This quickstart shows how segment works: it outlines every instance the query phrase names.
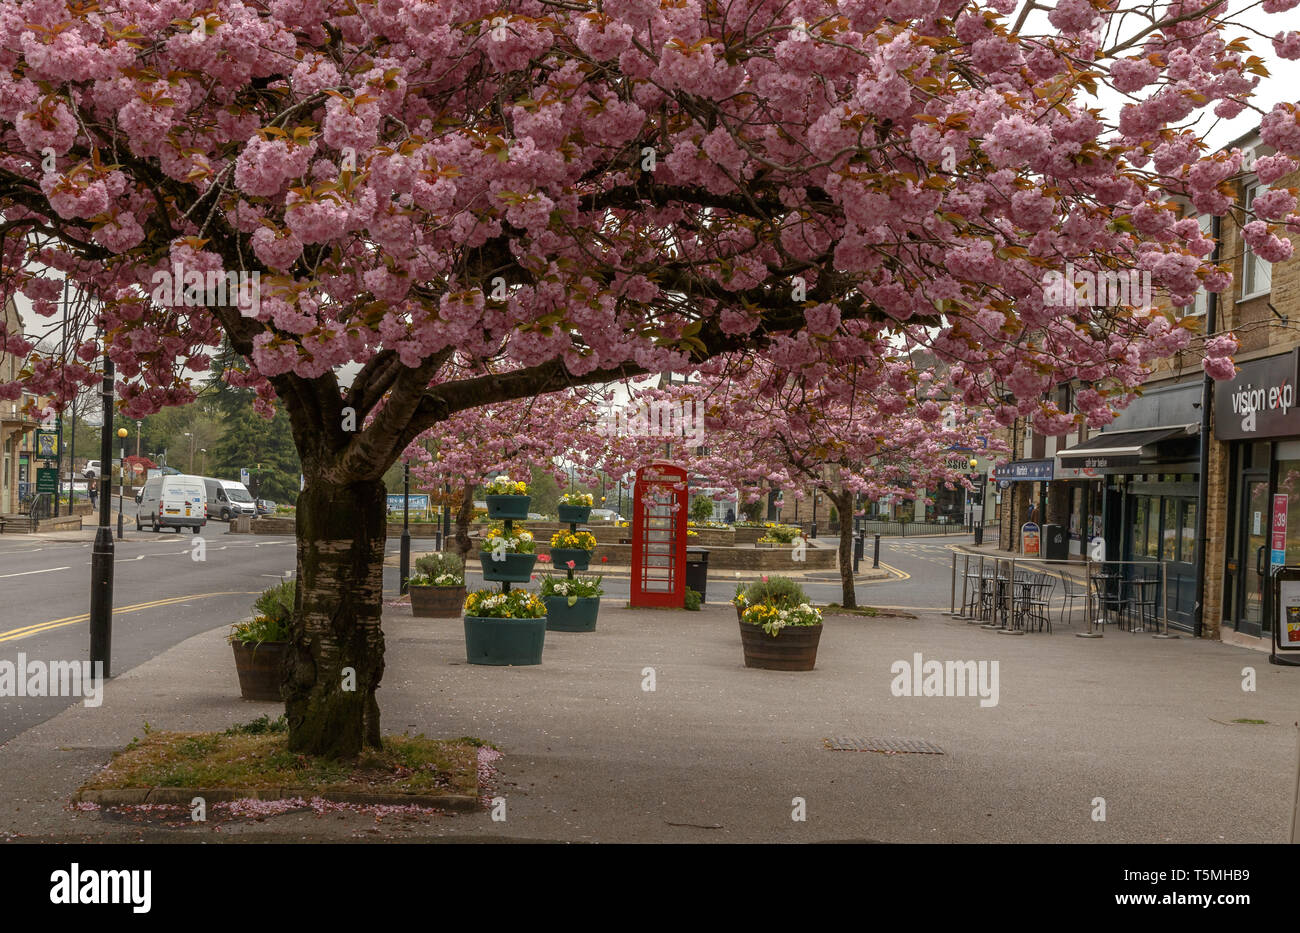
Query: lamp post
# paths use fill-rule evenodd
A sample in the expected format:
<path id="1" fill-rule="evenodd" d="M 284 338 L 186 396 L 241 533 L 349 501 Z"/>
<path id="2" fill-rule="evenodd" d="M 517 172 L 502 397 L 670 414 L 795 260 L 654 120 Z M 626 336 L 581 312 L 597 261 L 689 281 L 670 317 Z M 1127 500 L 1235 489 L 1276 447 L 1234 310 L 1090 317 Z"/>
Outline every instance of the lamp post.
<path id="1" fill-rule="evenodd" d="M 201 459 L 200 464 L 200 474 L 206 474 L 206 448 L 200 448 Z"/>
<path id="2" fill-rule="evenodd" d="M 188 445 L 189 450 L 188 450 L 187 473 L 193 474 L 194 440 L 193 434 L 190 432 L 184 432 L 184 436 L 189 438 Z"/>
<path id="3" fill-rule="evenodd" d="M 123 501 L 124 495 L 125 465 L 125 440 L 130 432 L 124 427 L 118 429 L 116 433 L 120 440 L 119 475 L 119 493 L 117 535 L 118 540 L 123 539 L 124 533 Z"/>
<path id="4" fill-rule="evenodd" d="M 103 379 L 101 391 L 103 415 L 101 435 L 101 467 L 95 480 L 100 486 L 99 508 L 99 523 L 92 551 L 91 592 L 89 618 L 90 640 L 90 662 L 102 664 L 103 677 L 110 677 L 111 633 L 111 620 L 113 596 L 114 545 L 110 521 L 111 469 L 104 469 L 105 464 L 111 465 L 114 370 L 113 362 L 105 354 Z"/>
<path id="5" fill-rule="evenodd" d="M 404 465 L 403 484 L 403 529 L 400 542 L 400 562 L 399 571 L 400 581 L 399 592 L 403 595 L 407 594 L 410 565 L 409 501 L 409 461 L 405 461 Z"/>

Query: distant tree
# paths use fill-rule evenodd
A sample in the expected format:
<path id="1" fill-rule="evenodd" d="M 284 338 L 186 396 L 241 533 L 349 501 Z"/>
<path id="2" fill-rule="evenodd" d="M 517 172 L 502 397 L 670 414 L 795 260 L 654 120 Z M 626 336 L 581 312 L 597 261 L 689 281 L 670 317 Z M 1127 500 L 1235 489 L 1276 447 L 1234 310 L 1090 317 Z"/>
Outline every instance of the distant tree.
<path id="1" fill-rule="evenodd" d="M 237 479 L 241 468 L 249 468 L 258 497 L 273 500 L 280 504 L 293 504 L 298 497 L 301 468 L 288 417 L 281 408 L 269 421 L 253 408 L 253 392 L 243 392 L 243 404 L 231 405 L 224 418 L 224 431 L 219 440 L 208 451 L 209 472 L 216 477 Z"/>
<path id="2" fill-rule="evenodd" d="M 705 496 L 698 496 L 692 502 L 690 508 L 690 516 L 693 521 L 702 522 L 709 520 L 713 514 L 714 508 L 714 504 L 713 500 Z"/>

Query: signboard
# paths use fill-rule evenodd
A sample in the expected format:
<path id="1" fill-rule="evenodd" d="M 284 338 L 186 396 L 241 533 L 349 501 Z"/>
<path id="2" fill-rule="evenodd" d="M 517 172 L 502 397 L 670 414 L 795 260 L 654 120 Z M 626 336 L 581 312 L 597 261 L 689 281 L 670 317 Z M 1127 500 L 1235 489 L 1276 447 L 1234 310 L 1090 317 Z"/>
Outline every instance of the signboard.
<path id="1" fill-rule="evenodd" d="M 1025 481 L 1051 481 L 1054 477 L 1055 461 L 1051 459 L 1015 461 L 995 468 L 993 472 L 993 478 L 1000 482 Z"/>
<path id="2" fill-rule="evenodd" d="M 37 493 L 56 493 L 58 489 L 58 472 L 57 468 L 51 467 L 38 467 L 36 471 L 37 476 L 36 483 L 36 489 Z"/>
<path id="3" fill-rule="evenodd" d="M 1300 650 L 1300 568 L 1286 568 L 1283 572 L 1283 577 L 1279 585 L 1279 615 L 1276 630 L 1276 649 L 1286 651 Z"/>
<path id="4" fill-rule="evenodd" d="M 250 479 L 249 470 L 246 468 L 240 468 L 240 483 L 246 487 L 248 487 Z"/>
<path id="5" fill-rule="evenodd" d="M 1297 349 L 1287 353 L 1239 364 L 1237 374 L 1231 379 L 1217 383 L 1215 391 L 1215 435 L 1219 440 L 1258 439 L 1300 434 L 1300 409 L 1297 405 Z"/>
<path id="6" fill-rule="evenodd" d="M 37 430 L 36 435 L 36 458 L 56 458 L 59 452 L 58 435 L 55 431 Z"/>
<path id="7" fill-rule="evenodd" d="M 1273 501 L 1272 534 L 1270 568 L 1270 573 L 1276 573 L 1286 563 L 1286 548 L 1287 526 L 1289 496 L 1285 494 L 1274 494 Z"/>
<path id="8" fill-rule="evenodd" d="M 409 499 L 409 510 L 423 512 L 430 508 L 429 494 L 410 494 Z M 402 494 L 388 494 L 387 499 L 388 512 L 401 512 L 403 508 L 403 502 L 406 497 Z"/>
<path id="9" fill-rule="evenodd" d="M 630 605 L 634 607 L 684 607 L 686 538 L 689 496 L 686 470 L 673 464 L 657 461 L 637 471 L 633 497 L 632 540 L 632 579 Z"/>
<path id="10" fill-rule="evenodd" d="M 1028 522 L 1021 527 L 1021 552 L 1026 556 L 1038 556 L 1040 552 L 1040 529 L 1038 523 Z"/>

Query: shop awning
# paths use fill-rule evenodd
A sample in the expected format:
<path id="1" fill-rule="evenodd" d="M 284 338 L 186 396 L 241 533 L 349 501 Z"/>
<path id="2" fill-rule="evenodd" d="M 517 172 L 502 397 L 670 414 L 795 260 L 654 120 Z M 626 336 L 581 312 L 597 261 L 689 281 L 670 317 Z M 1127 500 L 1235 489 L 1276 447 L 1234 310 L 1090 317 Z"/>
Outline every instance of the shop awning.
<path id="1" fill-rule="evenodd" d="M 1056 453 L 1062 468 L 1099 469 L 1139 465 L 1157 460 L 1159 456 L 1158 445 L 1166 441 L 1194 436 L 1200 431 L 1197 424 L 1120 431 L 1105 432 L 1075 446 Z"/>

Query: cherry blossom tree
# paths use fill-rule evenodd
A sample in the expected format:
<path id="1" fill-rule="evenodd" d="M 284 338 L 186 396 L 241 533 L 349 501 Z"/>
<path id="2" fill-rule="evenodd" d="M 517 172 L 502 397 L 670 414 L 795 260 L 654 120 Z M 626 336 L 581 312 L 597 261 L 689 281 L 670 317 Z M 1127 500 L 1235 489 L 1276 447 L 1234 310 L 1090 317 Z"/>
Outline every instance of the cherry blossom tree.
<path id="1" fill-rule="evenodd" d="M 703 367 L 701 382 L 676 388 L 675 395 L 704 409 L 707 431 L 703 453 L 689 459 L 690 468 L 707 482 L 737 487 L 750 502 L 776 489 L 818 489 L 828 496 L 841 515 L 838 556 L 843 606 L 856 607 L 852 559 L 853 510 L 856 497 L 912 496 L 915 489 L 958 483 L 971 488 L 963 452 L 954 468 L 954 452 L 975 449 L 978 436 L 991 430 L 984 419 L 958 409 L 932 368 L 918 368 L 905 356 L 886 356 L 883 351 L 871 360 L 836 370 L 814 381 L 801 372 L 784 370 L 763 360 L 717 359 Z"/>
<path id="2" fill-rule="evenodd" d="M 219 0 L 9 0 L 0 18 L 0 300 L 25 294 L 36 324 L 55 313 L 61 275 L 94 299 L 70 322 L 77 352 L 54 362 L 35 351 L 32 332 L 0 334 L 4 350 L 29 359 L 20 379 L 0 391 L 69 394 L 94 380 L 104 355 L 115 363 L 122 410 L 131 418 L 186 401 L 223 334 L 247 364 L 237 380 L 287 408 L 306 479 L 298 510 L 299 595 L 284 687 L 291 749 L 345 757 L 379 743 L 384 472 L 421 433 L 465 410 L 648 373 L 687 371 L 716 355 L 752 348 L 792 371 L 824 352 L 844 363 L 863 356 L 875 335 L 897 334 L 932 349 L 969 407 L 995 398 L 997 418 L 1063 419 L 1040 401 L 1054 380 L 1081 379 L 1083 416 L 1101 424 L 1156 357 L 1187 347 L 1189 330 L 1146 307 L 1049 305 L 1040 282 L 1046 271 L 1140 269 L 1185 304 L 1199 287 L 1227 287 L 1194 220 L 1178 220 L 1167 207 L 1174 196 L 1219 215 L 1230 210 L 1224 183 L 1243 168 L 1241 153 L 1207 153 L 1187 120 L 1207 107 L 1225 118 L 1246 109 L 1264 66 L 1240 38 L 1226 3 L 973 0 L 679 0 Z M 1291 191 L 1257 203 L 1245 237 L 1262 258 L 1286 258 L 1297 220 Z M 1300 154 L 1298 108 L 1287 102 L 1262 114 L 1260 137 L 1278 153 L 1254 165 L 1262 181 L 1282 177 Z M 1105 84 L 1124 96 L 1113 121 L 1093 106 L 1092 90 Z M 1275 54 L 1300 55 L 1294 32 L 1278 32 Z M 474 364 L 453 379 L 439 379 L 456 353 Z M 1264 9 L 1281 14 L 1298 0 L 1265 0 Z M 355 672 L 355 691 L 341 690 L 343 668 Z"/>

